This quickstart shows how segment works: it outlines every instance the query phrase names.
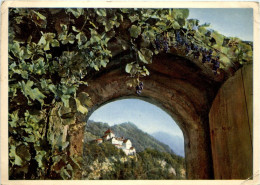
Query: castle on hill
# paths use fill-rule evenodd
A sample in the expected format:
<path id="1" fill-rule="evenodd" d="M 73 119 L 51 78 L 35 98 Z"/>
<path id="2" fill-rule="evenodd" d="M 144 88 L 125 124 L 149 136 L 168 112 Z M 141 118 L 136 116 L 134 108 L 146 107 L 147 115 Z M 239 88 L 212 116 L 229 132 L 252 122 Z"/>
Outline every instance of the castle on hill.
<path id="1" fill-rule="evenodd" d="M 123 150 L 126 155 L 134 155 L 136 154 L 136 150 L 135 149 L 132 145 L 132 143 L 129 139 L 125 139 L 122 137 L 117 137 L 111 129 L 108 129 L 105 133 L 104 131 L 104 136 L 101 137 L 103 138 L 99 138 L 93 141 L 99 144 L 104 142 L 107 141 L 111 142 L 114 146 L 118 148 Z"/>

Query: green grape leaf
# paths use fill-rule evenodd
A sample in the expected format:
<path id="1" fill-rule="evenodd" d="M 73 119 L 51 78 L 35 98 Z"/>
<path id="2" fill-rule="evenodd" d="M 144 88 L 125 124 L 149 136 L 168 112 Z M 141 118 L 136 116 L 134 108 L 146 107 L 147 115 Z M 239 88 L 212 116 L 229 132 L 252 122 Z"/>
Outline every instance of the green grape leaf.
<path id="1" fill-rule="evenodd" d="M 78 39 L 78 44 L 81 45 L 87 41 L 87 38 L 83 32 L 78 33 L 76 36 L 77 41 Z"/>
<path id="2" fill-rule="evenodd" d="M 100 66 L 106 67 L 107 63 L 105 60 L 101 60 L 100 64 L 102 65 Z"/>
<path id="3" fill-rule="evenodd" d="M 128 63 L 125 68 L 125 70 L 127 73 L 131 73 L 130 72 L 133 66 L 131 63 Z"/>
<path id="4" fill-rule="evenodd" d="M 136 14 L 132 15 L 131 15 L 128 17 L 132 23 L 139 20 L 139 16 Z"/>
<path id="5" fill-rule="evenodd" d="M 31 11 L 34 12 L 40 19 L 45 20 L 46 18 L 46 17 L 38 12 L 37 12 L 33 10 Z"/>
<path id="6" fill-rule="evenodd" d="M 93 105 L 90 97 L 88 96 L 90 95 L 84 92 L 82 92 L 78 94 L 78 99 L 83 106 L 87 107 L 91 107 Z"/>
<path id="7" fill-rule="evenodd" d="M 63 102 L 65 107 L 69 107 L 69 103 L 70 95 L 64 95 L 64 93 L 61 97 L 62 102 Z"/>
<path id="8" fill-rule="evenodd" d="M 36 25 L 41 27 L 42 28 L 46 28 L 47 24 L 47 21 L 45 16 L 40 13 L 33 10 L 31 10 L 32 13 L 31 18 L 33 19 L 31 19 Z"/>
<path id="9" fill-rule="evenodd" d="M 44 104 L 44 100 L 42 100 L 46 97 L 45 96 L 43 93 L 42 94 L 38 88 L 36 88 L 32 89 L 32 87 L 34 83 L 33 81 L 28 80 L 25 85 L 25 81 L 19 82 L 19 84 L 24 95 L 27 97 L 29 96 L 32 100 L 38 100 L 41 104 L 42 105 Z"/>
<path id="10" fill-rule="evenodd" d="M 69 146 L 69 142 L 67 141 L 63 143 L 62 144 L 62 150 L 63 150 Z"/>
<path id="11" fill-rule="evenodd" d="M 46 154 L 46 151 L 40 151 L 36 150 L 37 153 L 36 154 L 35 159 L 38 163 L 39 167 L 42 168 L 44 167 L 43 162 L 43 160 Z"/>
<path id="12" fill-rule="evenodd" d="M 106 17 L 107 13 L 106 15 L 106 10 L 102 8 L 97 8 L 99 9 L 95 9 L 95 10 L 97 14 L 98 15 L 104 17 Z"/>
<path id="13" fill-rule="evenodd" d="M 78 18 L 82 15 L 84 14 L 84 9 L 82 8 L 70 8 L 66 9 L 66 12 L 70 12 L 77 18 Z"/>
<path id="14" fill-rule="evenodd" d="M 88 113 L 88 109 L 82 105 L 79 99 L 77 98 L 75 98 L 77 109 L 77 110 L 83 114 L 87 114 Z"/>
<path id="15" fill-rule="evenodd" d="M 150 73 L 148 69 L 144 66 L 143 65 L 143 70 L 145 74 L 146 75 L 150 75 Z"/>
<path id="16" fill-rule="evenodd" d="M 166 23 L 162 21 L 158 21 L 156 24 L 156 26 L 160 27 L 162 30 L 166 30 L 167 28 L 167 27 Z"/>
<path id="17" fill-rule="evenodd" d="M 10 113 L 9 115 L 11 119 L 11 121 L 9 121 L 9 125 L 12 127 L 16 127 L 17 125 L 17 123 L 19 119 L 18 115 L 19 111 L 20 110 L 18 110 L 14 111 L 11 115 Z"/>
<path id="18" fill-rule="evenodd" d="M 140 60 L 145 63 L 148 64 L 152 63 L 152 59 L 153 53 L 151 50 L 144 48 L 142 48 L 139 52 L 138 50 L 138 55 Z"/>
<path id="19" fill-rule="evenodd" d="M 16 153 L 16 148 L 13 144 L 12 146 L 11 144 L 9 154 L 10 159 L 12 159 L 11 163 L 14 165 L 16 165 L 21 166 L 22 164 L 22 160 Z"/>
<path id="20" fill-rule="evenodd" d="M 51 46 L 54 47 L 59 47 L 60 45 L 58 40 L 57 39 L 53 39 L 51 42 Z"/>
<path id="21" fill-rule="evenodd" d="M 38 43 L 39 46 L 43 47 L 43 48 L 45 51 L 50 50 L 50 43 L 52 47 L 59 47 L 59 43 L 57 39 L 54 39 L 56 35 L 54 34 L 56 33 L 45 33 L 41 32 L 42 35 Z"/>
<path id="22" fill-rule="evenodd" d="M 71 176 L 68 172 L 63 166 L 60 173 L 62 178 L 65 179 L 71 178 Z"/>
<path id="23" fill-rule="evenodd" d="M 230 63 L 230 59 L 226 56 L 222 54 L 221 56 L 220 54 L 220 62 L 221 60 L 224 65 L 224 67 L 229 65 Z"/>
<path id="24" fill-rule="evenodd" d="M 130 11 L 130 9 L 126 8 L 122 8 L 119 10 L 123 13 L 129 13 Z"/>
<path id="25" fill-rule="evenodd" d="M 22 144 L 16 147 L 16 153 L 19 157 L 20 155 L 20 158 L 26 160 L 26 161 L 30 161 L 31 157 L 31 155 L 29 151 L 29 147 L 23 144 Z"/>
<path id="26" fill-rule="evenodd" d="M 177 21 L 174 21 L 172 25 L 173 28 L 176 29 L 180 29 L 181 27 Z"/>
<path id="27" fill-rule="evenodd" d="M 22 71 L 21 74 L 22 78 L 27 79 L 28 79 L 28 72 L 26 71 Z"/>
<path id="28" fill-rule="evenodd" d="M 79 33 L 81 31 L 78 29 L 74 26 L 72 26 L 72 30 Z"/>
<path id="29" fill-rule="evenodd" d="M 64 45 L 68 43 L 73 44 L 75 40 L 76 37 L 75 36 L 73 33 L 69 33 L 69 35 L 66 35 L 62 34 L 64 35 L 59 35 L 59 39 L 60 39 L 62 44 Z"/>
<path id="30" fill-rule="evenodd" d="M 73 169 L 71 165 L 69 164 L 68 163 L 67 168 L 68 170 L 73 171 Z"/>
<path id="31" fill-rule="evenodd" d="M 211 34 L 211 35 L 215 40 L 217 44 L 217 45 L 222 46 L 224 40 L 224 36 L 223 35 L 218 33 L 217 31 L 213 31 Z"/>
<path id="32" fill-rule="evenodd" d="M 141 34 L 141 27 L 135 26 L 137 25 L 132 25 L 129 30 L 130 34 L 131 37 L 136 38 Z"/>

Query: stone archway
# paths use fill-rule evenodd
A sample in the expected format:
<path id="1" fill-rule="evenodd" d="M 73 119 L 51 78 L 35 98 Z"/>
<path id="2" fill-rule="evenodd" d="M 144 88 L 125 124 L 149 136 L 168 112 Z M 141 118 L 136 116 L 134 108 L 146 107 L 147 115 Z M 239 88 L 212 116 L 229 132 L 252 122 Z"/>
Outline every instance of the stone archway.
<path id="1" fill-rule="evenodd" d="M 193 63 L 183 58 L 177 56 L 161 54 L 155 57 L 152 64 L 148 66 L 151 75 L 142 79 L 144 83 L 144 88 L 141 97 L 147 101 L 161 107 L 173 117 L 183 132 L 185 140 L 185 149 L 187 178 L 190 179 L 214 179 L 213 167 L 211 151 L 208 113 L 212 102 L 220 84 L 216 79 L 206 77 L 205 71 Z M 100 106 L 110 101 L 123 97 L 137 96 L 133 88 L 128 88 L 126 83 L 129 79 L 128 75 L 124 73 L 124 68 L 120 60 L 115 58 L 107 68 L 95 74 L 88 80 L 89 84 L 87 88 L 80 89 L 81 92 L 86 92 L 90 95 L 93 105 L 90 109 L 89 115 Z M 73 145 L 74 137 L 71 137 L 71 148 Z M 83 137 L 83 134 L 76 134 L 75 137 Z"/>
<path id="2" fill-rule="evenodd" d="M 150 77 L 143 78 L 145 86 L 141 97 L 162 107 L 174 118 L 182 130 L 185 138 L 185 147 L 188 179 L 210 179 L 217 178 L 222 179 L 247 178 L 252 175 L 252 152 L 253 148 L 252 127 L 252 87 L 246 88 L 252 81 L 252 75 L 242 70 L 237 71 L 241 62 L 248 63 L 252 62 L 252 44 L 245 42 L 235 42 L 230 39 L 223 49 L 230 50 L 232 54 L 225 56 L 223 63 L 224 68 L 218 70 L 221 74 L 214 76 L 211 63 L 202 64 L 202 56 L 197 58 L 184 51 L 184 46 L 168 49 L 169 54 L 161 53 L 153 58 L 153 63 L 147 67 L 151 73 Z M 133 50 L 133 45 L 126 41 L 133 40 L 142 49 L 146 48 L 145 42 L 141 42 L 141 32 L 136 35 L 129 34 L 129 29 L 134 28 L 131 20 L 122 19 L 120 27 L 114 31 L 121 30 L 115 37 L 111 31 L 110 39 L 106 48 L 112 55 L 112 59 L 106 59 L 110 61 L 107 67 L 97 72 L 93 71 L 84 79 L 89 83 L 89 87 L 80 87 L 77 93 L 87 92 L 92 99 L 92 105 L 89 106 L 90 112 L 105 103 L 121 97 L 136 96 L 134 89 L 127 88 L 126 83 L 129 79 L 125 71 L 126 61 L 122 62 L 121 57 Z M 66 144 L 66 156 L 81 156 L 83 149 L 83 134 L 86 121 L 84 116 L 80 115 L 85 110 L 77 112 L 71 112 L 72 118 L 57 131 L 57 138 Z M 56 59 L 60 60 L 67 50 L 75 52 L 79 50 L 76 43 L 72 46 L 69 41 L 67 47 L 61 42 L 64 46 L 49 48 L 49 42 L 47 42 L 43 49 L 59 55 Z M 62 11 L 55 19 L 50 19 L 50 24 L 49 34 L 54 35 L 61 31 L 60 18 L 70 21 L 67 13 Z M 54 156 L 50 154 L 46 176 L 52 178 L 51 170 L 58 171 L 66 164 L 61 159 L 59 164 L 52 165 Z M 21 60 L 22 48 L 18 57 L 16 44 L 26 48 L 28 44 L 22 42 L 30 39 L 24 38 L 18 42 L 13 42 L 11 50 L 17 61 Z M 57 90 L 65 75 L 53 75 L 50 80 Z M 47 103 L 61 101 L 61 96 L 56 92 L 45 99 Z M 29 88 L 30 94 L 40 90 L 36 86 L 43 88 L 41 82 L 33 82 L 31 78 L 27 81 L 29 85 L 35 83 L 35 88 Z M 47 115 L 46 130 L 52 130 L 50 122 L 57 125 L 53 115 Z M 71 65 L 77 65 L 85 59 L 85 54 L 77 58 L 71 58 Z M 32 22 L 24 25 L 20 28 L 15 28 L 20 38 L 20 29 L 29 31 L 32 27 L 22 27 L 28 25 L 38 25 Z M 34 42 L 39 39 L 38 46 L 43 47 L 41 39 L 46 37 L 40 33 L 35 35 Z M 45 96 L 43 93 L 32 109 L 41 109 L 39 103 L 43 102 Z M 44 138 L 44 148 L 50 148 L 57 143 L 48 138 L 48 134 L 44 134 L 51 147 L 46 147 Z M 29 93 L 23 92 L 18 97 L 24 102 Z M 71 108 L 75 110 L 81 105 L 74 99 Z M 205 50 L 211 48 L 213 44 L 210 40 L 210 44 L 204 43 Z M 234 52 L 238 43 L 241 48 L 239 55 Z M 35 72 L 34 78 L 49 76 L 42 72 L 43 76 Z M 77 20 L 76 28 L 82 27 L 77 23 L 83 23 L 82 17 Z M 49 111 L 58 112 L 58 108 L 54 105 Z M 55 13 L 43 10 L 51 18 Z M 16 77 L 11 80 L 21 80 L 20 71 Z M 63 69 L 60 65 L 56 64 L 52 68 Z M 72 162 L 75 168 L 79 167 L 76 160 Z M 19 102 L 13 101 L 14 111 Z M 29 66 L 23 74 L 31 73 Z M 55 74 L 59 73 L 63 74 L 63 70 L 55 70 Z M 95 26 L 97 31 L 100 35 L 102 29 L 98 30 L 99 26 Z M 14 16 L 21 21 L 21 14 Z M 228 57 L 233 59 L 229 62 L 224 62 Z M 242 161 L 237 169 L 236 161 Z M 57 46 L 60 41 L 55 39 L 56 43 L 51 43 Z M 77 95 L 73 91 L 68 97 Z M 207 37 L 215 42 L 214 36 Z M 40 27 L 45 32 L 45 24 Z M 32 150 L 36 152 L 36 147 L 32 145 Z M 71 28 L 64 23 L 69 32 Z M 32 12 L 38 16 L 42 14 L 36 12 Z M 88 39 L 92 37 L 92 33 L 86 37 Z M 139 34 L 139 39 L 132 39 Z M 231 85 L 236 93 L 231 92 Z M 229 111 L 219 110 L 223 107 Z M 86 64 L 86 70 L 91 70 Z M 66 99 L 66 105 L 71 100 Z M 74 178 L 80 177 L 80 172 Z M 100 46 L 98 42 L 93 46 Z M 27 61 L 34 63 L 33 59 Z M 236 77 L 229 78 L 231 74 Z M 232 100 L 227 103 L 230 96 Z M 43 110 L 49 112 L 47 107 Z M 29 161 L 35 160 L 33 156 Z M 179 42 L 176 33 L 176 41 Z M 145 64 L 151 61 L 145 60 Z M 35 175 L 30 172 L 29 176 Z M 36 100 L 33 95 L 31 99 Z M 25 103 L 20 106 L 29 105 Z M 190 44 L 195 40 L 191 39 Z M 183 32 L 185 28 L 180 28 Z M 28 32 L 27 37 L 32 32 Z M 42 51 L 38 51 L 40 56 Z M 203 57 L 207 57 L 204 52 Z M 243 53 L 243 57 L 238 56 Z M 240 60 L 234 62 L 236 58 Z M 49 90 L 54 90 L 51 86 Z M 16 93 L 17 86 L 14 90 Z"/>
<path id="3" fill-rule="evenodd" d="M 247 134 L 246 130 L 252 130 L 252 87 L 249 86 L 252 82 L 252 65 L 242 68 L 243 73 L 239 70 L 235 73 L 231 71 L 233 76 L 227 79 L 224 75 L 219 75 L 215 76 L 202 66 L 179 56 L 167 54 L 161 54 L 154 57 L 152 64 L 148 66 L 151 75 L 143 78 L 144 88 L 140 97 L 144 100 L 154 104 L 165 110 L 176 122 L 183 132 L 185 145 L 186 175 L 187 179 L 244 179 L 252 176 L 252 133 Z M 99 107 L 108 102 L 124 97 L 136 97 L 135 89 L 127 87 L 126 84 L 130 77 L 124 72 L 124 65 L 120 60 L 120 56 L 115 58 L 106 68 L 93 74 L 88 80 L 90 86 L 80 88 L 78 92 L 85 92 L 89 94 L 91 98 L 91 104 L 88 116 Z M 83 156 L 83 147 L 84 127 L 86 123 L 86 118 L 81 118 L 81 122 L 77 126 L 69 128 L 70 152 L 71 155 Z M 237 97 L 229 93 L 222 92 L 230 92 L 229 85 L 236 92 L 240 93 Z M 227 111 L 215 111 L 221 109 L 220 105 L 228 107 Z M 211 119 L 222 116 L 226 123 L 224 124 L 218 119 Z M 229 96 L 233 96 L 232 100 L 232 104 L 225 104 L 229 98 Z M 242 104 L 247 105 L 245 109 L 236 109 Z M 244 119 L 238 119 L 234 118 L 234 114 L 238 114 Z M 222 145 L 221 142 L 224 139 L 228 145 Z M 222 159 L 230 166 L 222 165 Z M 237 169 L 236 161 L 242 161 Z M 221 128 L 226 128 L 227 123 L 230 124 L 226 130 Z M 226 76 L 231 73 L 223 72 Z M 236 133 L 239 133 L 239 137 L 236 137 Z M 221 131 L 220 135 L 215 135 Z M 242 140 L 243 147 L 240 146 Z M 240 155 L 235 154 L 240 151 Z M 221 173 L 225 170 L 225 174 Z M 245 148 L 249 150 L 244 151 Z"/>

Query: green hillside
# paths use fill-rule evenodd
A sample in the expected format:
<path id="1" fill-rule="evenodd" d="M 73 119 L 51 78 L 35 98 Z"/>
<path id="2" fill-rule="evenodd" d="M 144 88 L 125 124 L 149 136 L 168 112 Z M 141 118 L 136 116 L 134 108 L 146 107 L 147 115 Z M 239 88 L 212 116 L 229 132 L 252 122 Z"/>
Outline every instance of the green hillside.
<path id="1" fill-rule="evenodd" d="M 132 123 L 128 122 L 129 123 L 124 123 L 115 125 L 111 127 L 111 129 L 118 137 L 122 137 L 130 139 L 137 152 L 142 152 L 145 148 L 149 148 L 157 150 L 163 152 L 174 153 L 169 146 L 157 140 L 152 136 L 146 133 L 139 129 L 138 128 L 137 126 Z M 103 136 L 105 131 L 110 127 L 107 123 L 103 123 L 99 122 L 89 121 L 86 127 L 85 138 L 86 141 L 90 141 L 99 137 Z M 98 137 L 94 137 L 91 135 L 94 135 Z"/>
<path id="2" fill-rule="evenodd" d="M 114 126 L 110 128 L 115 132 L 116 136 L 122 136 L 131 140 L 134 147 L 136 148 L 137 152 L 135 156 L 127 156 L 122 150 L 117 148 L 109 142 L 104 142 L 100 144 L 90 142 L 94 139 L 101 137 L 105 131 L 109 128 L 109 125 L 105 123 L 98 123 L 91 121 L 87 124 L 85 135 L 84 153 L 83 162 L 83 179 L 104 179 L 108 180 L 131 179 L 185 179 L 185 163 L 184 158 L 173 153 L 168 146 L 163 144 L 148 134 L 143 132 L 131 123 L 125 123 Z"/>

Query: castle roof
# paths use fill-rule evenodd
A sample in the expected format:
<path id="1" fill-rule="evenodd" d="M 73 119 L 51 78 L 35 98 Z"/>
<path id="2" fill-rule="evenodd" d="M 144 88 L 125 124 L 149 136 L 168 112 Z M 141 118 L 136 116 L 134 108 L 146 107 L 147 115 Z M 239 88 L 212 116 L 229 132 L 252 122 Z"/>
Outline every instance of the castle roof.
<path id="1" fill-rule="evenodd" d="M 122 141 L 124 142 L 122 143 L 126 143 L 129 139 L 126 139 Z"/>
<path id="2" fill-rule="evenodd" d="M 132 147 L 129 149 L 132 150 L 136 148 Z"/>
<path id="3" fill-rule="evenodd" d="M 109 129 L 105 132 L 105 134 L 112 133 L 113 133 L 113 131 Z"/>

